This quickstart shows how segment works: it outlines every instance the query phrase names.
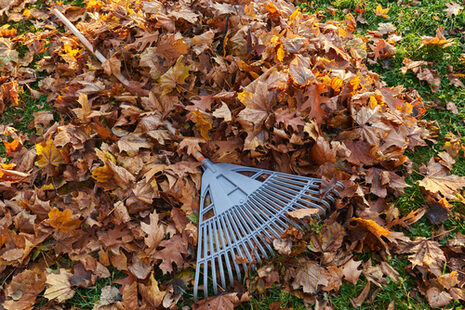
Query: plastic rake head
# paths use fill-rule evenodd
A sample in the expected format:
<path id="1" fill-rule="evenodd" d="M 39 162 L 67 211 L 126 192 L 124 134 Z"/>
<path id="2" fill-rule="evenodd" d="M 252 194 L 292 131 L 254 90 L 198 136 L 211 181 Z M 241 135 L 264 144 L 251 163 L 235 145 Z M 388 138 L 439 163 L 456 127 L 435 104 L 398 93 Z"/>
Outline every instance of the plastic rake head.
<path id="1" fill-rule="evenodd" d="M 203 159 L 204 173 L 202 177 L 199 224 L 197 259 L 194 289 L 194 297 L 197 301 L 199 285 L 202 281 L 204 298 L 208 298 L 209 279 L 211 282 L 214 294 L 218 294 L 218 288 L 225 288 L 234 284 L 234 280 L 241 281 L 243 275 L 247 270 L 247 262 L 261 262 L 262 258 L 267 259 L 274 253 L 271 243 L 273 239 L 280 237 L 291 224 L 300 229 L 299 223 L 288 217 L 285 213 L 304 208 L 317 208 L 320 212 L 315 216 L 325 216 L 335 201 L 331 194 L 339 195 L 336 189 L 321 199 L 319 190 L 321 179 L 293 175 L 231 164 L 220 163 L 214 164 L 207 159 Z M 342 188 L 342 184 L 338 183 L 338 187 Z"/>

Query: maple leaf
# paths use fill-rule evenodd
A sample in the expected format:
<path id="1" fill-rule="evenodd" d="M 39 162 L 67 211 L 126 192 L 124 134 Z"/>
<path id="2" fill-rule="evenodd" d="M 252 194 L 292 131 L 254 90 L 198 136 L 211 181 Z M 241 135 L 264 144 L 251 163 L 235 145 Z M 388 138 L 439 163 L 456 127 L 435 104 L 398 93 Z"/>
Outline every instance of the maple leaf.
<path id="1" fill-rule="evenodd" d="M 307 85 L 316 78 L 310 68 L 310 61 L 306 58 L 300 55 L 296 55 L 289 65 L 289 74 L 294 84 L 298 87 L 303 87 Z"/>
<path id="2" fill-rule="evenodd" d="M 327 278 L 328 274 L 325 268 L 321 267 L 318 263 L 311 261 L 307 261 L 302 266 L 298 268 L 297 273 L 293 282 L 292 283 L 292 288 L 295 289 L 302 287 L 304 293 L 315 294 L 318 290 L 320 285 L 325 286 L 329 284 L 329 282 Z"/>
<path id="3" fill-rule="evenodd" d="M 68 209 L 61 211 L 55 207 L 48 213 L 49 221 L 50 226 L 59 230 L 64 233 L 71 233 L 80 226 L 81 222 L 79 219 L 72 219 L 72 211 Z"/>
<path id="4" fill-rule="evenodd" d="M 201 151 L 200 143 L 206 143 L 206 141 L 202 138 L 203 139 L 200 138 L 184 137 L 182 141 L 179 144 L 178 149 L 180 150 L 187 149 L 187 154 L 190 155 L 194 155 Z"/>
<path id="5" fill-rule="evenodd" d="M 463 7 L 456 3 L 452 2 L 450 3 L 446 3 L 447 9 L 443 10 L 447 13 L 447 17 L 457 16 L 462 9 L 463 11 Z"/>
<path id="6" fill-rule="evenodd" d="M 236 293 L 228 293 L 230 294 L 225 294 L 202 300 L 194 304 L 193 310 L 209 310 L 213 309 L 224 310 L 232 310 L 239 304 L 239 300 Z"/>
<path id="7" fill-rule="evenodd" d="M 345 263 L 344 267 L 343 268 L 343 274 L 345 279 L 355 285 L 357 282 L 359 277 L 362 272 L 363 271 L 357 268 L 361 265 L 362 261 L 356 261 L 355 262 L 353 258 L 352 259 Z"/>
<path id="8" fill-rule="evenodd" d="M 140 223 L 142 231 L 148 235 L 144 239 L 145 244 L 146 244 L 150 251 L 154 250 L 160 243 L 163 239 L 165 234 L 165 227 L 158 222 L 159 220 L 158 215 L 155 211 L 149 215 L 150 220 L 149 224 L 142 222 Z"/>
<path id="9" fill-rule="evenodd" d="M 374 11 L 374 12 L 376 15 L 387 19 L 390 17 L 386 14 L 388 13 L 390 9 L 389 8 L 383 9 L 381 5 L 382 4 L 378 4 Z"/>
<path id="10" fill-rule="evenodd" d="M 48 166 L 58 166 L 65 163 L 64 159 L 61 152 L 54 144 L 52 140 L 47 140 L 35 145 L 36 153 L 39 158 L 36 162 L 36 166 L 40 167 L 40 168 Z"/>
<path id="11" fill-rule="evenodd" d="M 189 75 L 190 65 L 184 66 L 182 60 L 183 62 L 183 56 L 180 56 L 177 60 L 174 66 L 173 66 L 159 78 L 159 82 L 163 90 L 163 94 L 167 94 L 180 85 L 185 84 L 185 80 Z"/>
<path id="12" fill-rule="evenodd" d="M 173 271 L 173 263 L 175 263 L 180 269 L 184 261 L 182 254 L 187 254 L 187 240 L 179 235 L 175 235 L 169 239 L 162 241 L 159 245 L 165 248 L 156 252 L 154 258 L 162 260 L 162 263 L 158 266 L 163 272 L 163 274 L 169 273 Z"/>
<path id="13" fill-rule="evenodd" d="M 189 50 L 189 45 L 184 42 L 183 38 L 177 35 L 171 34 L 172 35 L 163 36 L 161 40 L 157 44 L 155 49 L 155 53 L 159 56 L 169 60 L 172 59 L 177 59 L 182 55 L 187 54 Z"/>
<path id="14" fill-rule="evenodd" d="M 232 117 L 231 112 L 228 107 L 223 101 L 221 107 L 217 108 L 212 114 L 214 117 L 219 118 L 223 118 L 225 122 L 228 122 L 232 120 Z"/>
<path id="15" fill-rule="evenodd" d="M 267 117 L 268 117 L 271 112 L 271 107 L 273 103 L 274 99 L 274 92 L 268 90 L 268 86 L 266 83 L 259 81 L 256 87 L 256 92 L 252 93 L 246 90 L 238 94 L 238 99 L 243 103 L 246 108 L 239 113 L 238 118 L 239 121 L 246 122 L 244 124 L 249 128 L 251 123 L 255 128 L 260 128 Z"/>
<path id="16" fill-rule="evenodd" d="M 442 165 L 434 160 L 434 158 L 431 158 L 427 166 L 428 167 L 422 167 L 422 172 L 426 174 L 424 179 L 417 181 L 419 185 L 428 191 L 432 193 L 438 193 L 442 194 L 445 198 L 453 200 L 457 198 L 455 195 L 457 191 L 465 186 L 465 177 L 450 174 L 450 172 Z"/>
<path id="17" fill-rule="evenodd" d="M 442 27 L 438 27 L 436 31 L 436 36 L 434 37 L 426 36 L 422 36 L 422 43 L 419 47 L 418 49 L 419 49 L 426 45 L 434 45 L 438 46 L 442 48 L 446 48 L 453 45 L 455 40 L 451 39 L 446 39 L 444 35 L 444 30 Z"/>
<path id="18" fill-rule="evenodd" d="M 402 253 L 414 253 L 408 256 L 408 258 L 413 265 L 413 267 L 417 266 L 421 266 L 428 269 L 432 273 L 438 277 L 441 276 L 446 258 L 443 252 L 440 248 L 440 244 L 438 242 L 421 237 L 416 237 L 413 241 L 409 243 L 406 247 L 401 250 Z"/>
<path id="19" fill-rule="evenodd" d="M 46 284 L 47 288 L 42 296 L 50 300 L 55 299 L 60 303 L 73 297 L 76 292 L 71 288 L 71 284 L 69 279 L 73 274 L 66 269 L 60 268 L 57 273 L 51 272 L 46 274 Z"/>
<path id="20" fill-rule="evenodd" d="M 382 137 L 391 129 L 388 125 L 383 122 L 380 112 L 379 105 L 373 109 L 362 107 L 357 113 L 354 118 L 355 122 L 360 126 L 357 130 L 360 137 L 370 144 L 373 145 L 379 145 Z"/>

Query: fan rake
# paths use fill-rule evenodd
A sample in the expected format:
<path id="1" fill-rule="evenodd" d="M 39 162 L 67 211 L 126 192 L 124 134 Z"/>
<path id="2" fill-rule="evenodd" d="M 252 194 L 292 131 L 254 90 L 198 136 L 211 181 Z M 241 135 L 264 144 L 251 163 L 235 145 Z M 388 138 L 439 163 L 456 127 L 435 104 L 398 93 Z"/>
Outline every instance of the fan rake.
<path id="1" fill-rule="evenodd" d="M 204 298 L 208 298 L 209 277 L 212 279 L 213 292 L 217 295 L 219 287 L 226 288 L 229 283 L 232 287 L 235 280 L 241 281 L 243 273 L 247 272 L 249 263 L 259 262 L 263 259 L 268 259 L 274 252 L 271 244 L 273 239 L 280 238 L 291 225 L 301 230 L 300 224 L 286 214 L 293 210 L 313 208 L 319 211 L 314 215 L 320 218 L 326 216 L 335 200 L 332 195 L 338 195 L 336 188 L 343 188 L 342 184 L 338 182 L 333 189 L 321 197 L 319 191 L 321 179 L 307 177 L 224 163 L 213 163 L 198 152 L 194 156 L 202 165 L 203 170 L 200 201 L 197 258 L 194 286 L 194 299 L 197 300 L 200 283 L 202 282 Z M 104 64 L 107 60 L 80 32 L 62 13 L 54 8 L 54 13 L 83 44 Z M 122 84 L 129 87 L 131 83 L 119 73 L 114 75 Z M 174 136 L 180 136 L 170 123 L 165 120 L 165 126 Z"/>
<path id="2" fill-rule="evenodd" d="M 234 280 L 241 281 L 243 272 L 247 272 L 249 262 L 256 261 L 260 263 L 262 258 L 267 259 L 274 253 L 271 243 L 273 239 L 280 238 L 290 225 L 300 229 L 300 225 L 286 213 L 299 209 L 314 208 L 318 210 L 317 217 L 323 217 L 329 212 L 334 201 L 333 195 L 339 195 L 335 188 L 323 198 L 320 198 L 319 188 L 321 184 L 321 179 L 299 176 L 243 166 L 223 163 L 213 163 L 198 153 L 197 159 L 202 162 L 204 171 L 202 179 L 200 202 L 197 258 L 196 271 L 194 283 L 194 299 L 198 298 L 199 286 L 202 282 L 204 298 L 208 298 L 208 279 L 212 279 L 213 291 L 216 296 L 219 287 L 233 286 Z M 342 188 L 342 184 L 337 182 L 336 187 Z"/>

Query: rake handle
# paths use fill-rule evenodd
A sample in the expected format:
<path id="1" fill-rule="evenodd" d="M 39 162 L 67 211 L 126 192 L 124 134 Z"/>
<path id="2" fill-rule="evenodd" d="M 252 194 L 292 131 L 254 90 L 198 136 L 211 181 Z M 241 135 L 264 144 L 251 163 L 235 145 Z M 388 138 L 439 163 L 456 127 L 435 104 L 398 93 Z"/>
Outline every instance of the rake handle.
<path id="1" fill-rule="evenodd" d="M 82 33 L 74 26 L 72 22 L 67 19 L 59 10 L 55 8 L 53 12 L 63 23 L 80 41 L 84 45 L 102 64 L 108 61 L 106 57 L 97 50 L 92 45 Z M 167 120 L 164 120 L 164 123 L 169 132 L 173 135 L 179 137 L 184 137 L 173 127 L 172 123 Z M 111 72 L 124 86 L 130 86 L 131 84 L 121 73 L 117 73 Z M 202 162 L 206 157 L 202 153 L 198 152 L 192 155 L 197 161 Z"/>

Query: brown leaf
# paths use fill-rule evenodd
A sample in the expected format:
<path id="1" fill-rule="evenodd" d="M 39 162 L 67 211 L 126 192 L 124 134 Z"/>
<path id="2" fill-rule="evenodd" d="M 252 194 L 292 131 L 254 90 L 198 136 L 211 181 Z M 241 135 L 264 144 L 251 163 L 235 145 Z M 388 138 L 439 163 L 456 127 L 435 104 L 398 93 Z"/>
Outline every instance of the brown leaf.
<path id="1" fill-rule="evenodd" d="M 434 308 L 438 308 L 443 307 L 449 304 L 452 299 L 451 295 L 450 294 L 435 287 L 434 287 L 427 289 L 426 295 L 429 305 Z"/>
<path id="2" fill-rule="evenodd" d="M 72 275 L 70 272 L 63 268 L 59 268 L 58 273 L 47 273 L 46 278 L 46 284 L 47 288 L 44 293 L 43 296 L 49 300 L 55 299 L 60 303 L 73 297 L 75 293 L 71 286 L 69 279 Z"/>
<path id="3" fill-rule="evenodd" d="M 455 195 L 457 191 L 465 186 L 465 177 L 455 175 L 451 175 L 449 171 L 445 167 L 438 163 L 434 161 L 432 157 L 427 166 L 424 170 L 426 175 L 424 179 L 418 181 L 418 184 L 425 189 L 433 193 L 439 193 L 448 199 L 455 199 Z"/>
<path id="4" fill-rule="evenodd" d="M 298 289 L 302 286 L 304 293 L 315 294 L 318 290 L 319 285 L 326 286 L 330 283 L 327 277 L 328 274 L 326 270 L 317 263 L 312 261 L 307 261 L 300 267 L 298 269 L 297 273 L 293 282 L 292 283 L 292 289 Z"/>
<path id="5" fill-rule="evenodd" d="M 366 299 L 367 298 L 370 291 L 370 281 L 368 281 L 364 288 L 358 297 L 353 299 L 350 299 L 352 305 L 356 308 L 360 307 Z"/>
<path id="6" fill-rule="evenodd" d="M 152 272 L 146 284 L 140 282 L 138 286 L 139 292 L 142 298 L 142 308 L 148 309 L 152 309 L 156 308 L 160 306 L 167 291 L 161 291 L 159 288 L 158 283 L 154 276 L 154 273 Z"/>
<path id="7" fill-rule="evenodd" d="M 292 250 L 292 241 L 288 239 L 278 239 L 278 238 L 273 240 L 273 245 L 274 249 L 278 251 L 279 254 L 288 256 L 291 254 Z"/>
<path id="8" fill-rule="evenodd" d="M 406 246 L 406 248 L 402 250 L 402 253 L 414 253 L 408 256 L 408 258 L 413 265 L 413 267 L 417 266 L 421 266 L 426 268 L 432 273 L 438 277 L 442 275 L 442 272 L 446 258 L 443 252 L 440 248 L 438 242 L 434 241 L 421 237 L 416 237 L 413 242 Z"/>
<path id="9" fill-rule="evenodd" d="M 221 295 L 205 300 L 206 299 L 196 302 L 193 306 L 192 310 L 208 310 L 212 309 L 225 310 L 232 310 L 239 304 L 239 300 L 236 293 L 231 293 L 227 294 Z"/>
<path id="10" fill-rule="evenodd" d="M 304 209 L 298 209 L 294 211 L 287 212 L 288 215 L 295 218 L 302 219 L 308 216 L 312 216 L 320 213 L 320 210 L 319 210 L 315 208 L 306 208 Z"/>
<path id="11" fill-rule="evenodd" d="M 154 258 L 163 260 L 159 267 L 163 272 L 165 274 L 173 271 L 173 263 L 175 263 L 179 269 L 182 267 L 184 260 L 181 254 L 187 254 L 187 240 L 179 235 L 175 235 L 169 239 L 161 242 L 160 245 L 165 248 L 156 252 Z"/>
<path id="12" fill-rule="evenodd" d="M 345 279 L 355 285 L 358 281 L 359 276 L 363 272 L 357 268 L 361 265 L 362 261 L 356 261 L 355 262 L 353 258 L 350 260 L 344 265 L 343 270 L 343 274 Z"/>

